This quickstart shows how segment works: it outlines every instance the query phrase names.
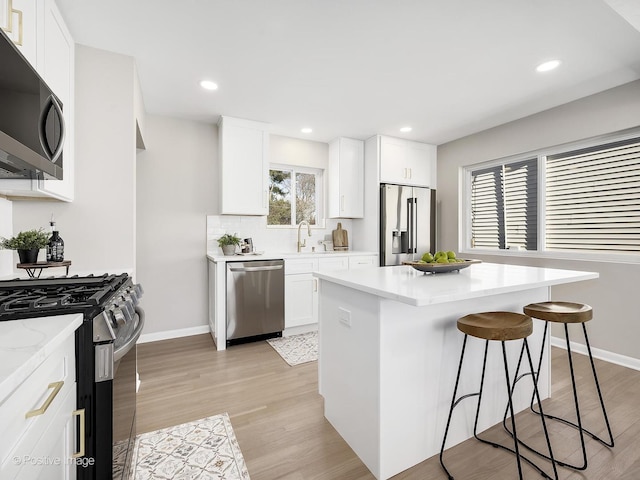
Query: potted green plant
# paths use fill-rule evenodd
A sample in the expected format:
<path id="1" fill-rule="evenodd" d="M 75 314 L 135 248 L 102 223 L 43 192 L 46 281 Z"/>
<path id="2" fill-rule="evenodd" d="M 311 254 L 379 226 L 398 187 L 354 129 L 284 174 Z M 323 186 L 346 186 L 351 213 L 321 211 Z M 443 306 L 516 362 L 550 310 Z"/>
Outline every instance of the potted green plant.
<path id="1" fill-rule="evenodd" d="M 17 235 L 11 238 L 0 238 L 0 248 L 4 249 L 17 250 L 20 259 L 20 263 L 36 263 L 39 250 L 45 247 L 48 242 L 48 236 L 41 228 L 37 230 L 29 230 L 18 233 Z"/>
<path id="2" fill-rule="evenodd" d="M 224 255 L 234 255 L 236 248 L 241 242 L 240 238 L 235 235 L 229 234 L 223 234 L 218 240 L 218 244 L 221 248 Z"/>

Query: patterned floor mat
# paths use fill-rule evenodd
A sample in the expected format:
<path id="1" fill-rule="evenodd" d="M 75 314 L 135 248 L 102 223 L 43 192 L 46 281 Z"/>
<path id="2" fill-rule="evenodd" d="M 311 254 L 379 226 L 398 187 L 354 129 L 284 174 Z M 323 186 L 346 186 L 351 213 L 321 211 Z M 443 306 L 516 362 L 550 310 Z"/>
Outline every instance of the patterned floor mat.
<path id="1" fill-rule="evenodd" d="M 292 366 L 314 361 L 318 360 L 318 331 L 308 333 L 266 340 L 286 362 Z"/>
<path id="2" fill-rule="evenodd" d="M 224 413 L 192 422 L 139 435 L 136 439 L 135 457 L 136 461 L 134 480 L 248 480 L 250 477 L 227 413 Z"/>

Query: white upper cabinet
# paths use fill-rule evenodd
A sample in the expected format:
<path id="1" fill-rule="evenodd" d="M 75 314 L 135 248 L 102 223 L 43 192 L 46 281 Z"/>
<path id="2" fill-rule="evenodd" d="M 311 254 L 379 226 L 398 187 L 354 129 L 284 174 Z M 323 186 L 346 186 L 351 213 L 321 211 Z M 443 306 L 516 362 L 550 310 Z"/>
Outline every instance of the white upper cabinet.
<path id="1" fill-rule="evenodd" d="M 0 25 L 7 35 L 14 43 L 20 51 L 36 70 L 37 66 L 37 23 L 36 0 L 0 0 Z"/>
<path id="2" fill-rule="evenodd" d="M 364 141 L 347 138 L 337 138 L 330 143 L 329 150 L 328 177 L 328 217 L 333 218 L 362 218 L 364 214 Z"/>
<path id="3" fill-rule="evenodd" d="M 380 183 L 395 183 L 436 188 L 436 158 L 437 146 L 403 139 L 381 136 L 380 141 Z"/>
<path id="4" fill-rule="evenodd" d="M 220 213 L 238 215 L 268 215 L 268 165 L 269 137 L 268 124 L 229 117 L 221 117 L 218 125 L 219 129 L 220 201 Z"/>
<path id="5" fill-rule="evenodd" d="M 72 201 L 74 197 L 74 171 L 75 167 L 74 148 L 74 105 L 75 45 L 54 0 L 38 0 L 38 2 L 26 0 L 14 0 L 9 3 L 13 11 L 12 33 L 8 35 L 15 40 L 15 32 L 18 27 L 18 17 L 22 17 L 23 34 L 22 32 L 23 45 L 20 49 L 57 97 L 62 101 L 65 124 L 65 135 L 62 159 L 63 163 L 63 180 L 0 179 L 0 193 L 15 198 L 33 197 L 38 198 L 46 197 L 66 201 Z M 7 0 L 0 0 L 0 8 L 7 8 Z M 15 10 L 21 10 L 21 15 L 16 15 Z"/>

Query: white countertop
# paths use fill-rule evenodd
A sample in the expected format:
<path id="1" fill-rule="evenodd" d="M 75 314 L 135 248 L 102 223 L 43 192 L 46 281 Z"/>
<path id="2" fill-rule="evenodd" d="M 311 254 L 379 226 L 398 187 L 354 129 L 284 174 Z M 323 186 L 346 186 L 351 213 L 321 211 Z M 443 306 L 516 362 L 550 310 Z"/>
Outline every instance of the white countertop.
<path id="1" fill-rule="evenodd" d="M 456 272 L 432 274 L 424 274 L 408 266 L 381 267 L 358 270 L 319 272 L 312 273 L 318 278 L 378 296 L 415 306 L 422 306 L 525 290 L 529 289 L 598 278 L 599 273 L 488 263 L 478 263 Z"/>
<path id="2" fill-rule="evenodd" d="M 314 258 L 318 258 L 338 256 L 353 256 L 378 255 L 378 252 L 358 251 L 337 251 L 299 252 L 266 252 L 259 254 L 239 254 L 227 256 L 221 254 L 217 252 L 207 252 L 207 258 L 214 262 L 219 263 L 238 261 L 264 260 L 281 259 Z"/>
<path id="3" fill-rule="evenodd" d="M 0 404 L 44 361 L 44 359 L 82 324 L 82 313 L 65 315 L 35 318 L 0 322 Z"/>

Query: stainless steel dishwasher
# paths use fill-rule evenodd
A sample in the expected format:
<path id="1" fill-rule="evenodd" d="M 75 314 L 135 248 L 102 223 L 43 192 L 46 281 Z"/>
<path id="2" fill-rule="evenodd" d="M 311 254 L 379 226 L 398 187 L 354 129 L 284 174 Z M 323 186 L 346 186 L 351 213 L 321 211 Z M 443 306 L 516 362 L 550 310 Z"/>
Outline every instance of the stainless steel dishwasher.
<path id="1" fill-rule="evenodd" d="M 265 260 L 256 261 L 228 262 L 226 276 L 226 308 L 227 344 L 236 343 L 241 339 L 245 340 L 253 337 L 264 338 L 271 336 L 280 336 L 284 327 L 284 260 Z"/>

